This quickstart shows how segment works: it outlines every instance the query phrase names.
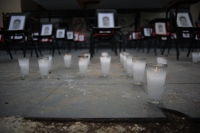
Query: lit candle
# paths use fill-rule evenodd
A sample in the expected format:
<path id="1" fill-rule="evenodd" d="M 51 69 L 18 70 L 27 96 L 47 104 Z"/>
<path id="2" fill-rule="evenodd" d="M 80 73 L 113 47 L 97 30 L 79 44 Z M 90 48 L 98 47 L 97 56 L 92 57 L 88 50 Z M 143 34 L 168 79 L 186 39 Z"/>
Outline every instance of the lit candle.
<path id="1" fill-rule="evenodd" d="M 48 73 L 49 59 L 44 57 L 43 58 L 39 58 L 38 61 L 39 66 L 40 74 L 42 77 L 43 78 L 47 77 Z"/>
<path id="2" fill-rule="evenodd" d="M 167 64 L 167 55 L 161 55 L 157 56 L 157 63 L 166 64 Z"/>
<path id="3" fill-rule="evenodd" d="M 86 74 L 88 66 L 88 57 L 86 56 L 79 56 L 79 70 L 82 76 Z"/>
<path id="4" fill-rule="evenodd" d="M 127 65 L 126 56 L 130 54 L 125 52 L 123 54 L 123 65 L 126 72 L 127 69 Z"/>
<path id="5" fill-rule="evenodd" d="M 123 63 L 122 61 L 123 59 L 123 53 L 125 52 L 120 52 L 120 63 L 124 64 Z"/>
<path id="6" fill-rule="evenodd" d="M 49 60 L 49 62 L 48 69 L 49 73 L 51 73 L 52 63 L 52 56 L 50 55 L 44 55 L 45 58 L 46 56 Z"/>
<path id="7" fill-rule="evenodd" d="M 166 78 L 166 73 L 167 65 L 165 64 L 148 64 L 146 65 L 147 79 L 147 86 L 148 92 L 149 102 L 157 104 L 158 103 L 160 103 L 163 91 L 164 91 L 164 86 Z"/>
<path id="8" fill-rule="evenodd" d="M 88 66 L 90 62 L 90 53 L 84 53 L 83 56 L 86 56 L 88 59 Z"/>
<path id="9" fill-rule="evenodd" d="M 107 76 L 109 72 L 110 67 L 111 57 L 109 56 L 101 56 L 100 59 L 101 65 L 101 69 L 103 76 Z"/>
<path id="10" fill-rule="evenodd" d="M 24 79 L 27 74 L 28 76 L 29 72 L 29 58 L 18 58 L 18 60 L 21 72 L 22 76 L 22 79 Z"/>
<path id="11" fill-rule="evenodd" d="M 106 52 L 102 52 L 101 56 L 102 55 L 103 56 L 107 56 L 110 55 Z"/>
<path id="12" fill-rule="evenodd" d="M 146 63 L 146 59 L 145 58 L 141 58 L 137 57 L 139 58 L 133 58 L 133 76 L 134 84 L 139 85 L 143 84 L 141 82 L 143 81 L 145 70 Z"/>
<path id="13" fill-rule="evenodd" d="M 198 63 L 199 59 L 199 52 L 192 52 L 192 59 L 193 63 Z"/>
<path id="14" fill-rule="evenodd" d="M 127 55 L 127 60 L 126 58 L 127 62 L 127 74 L 130 76 L 134 75 L 133 74 L 133 61 L 132 60 L 133 56 L 129 55 Z"/>
<path id="15" fill-rule="evenodd" d="M 72 58 L 71 54 L 66 54 L 65 53 L 64 58 L 65 67 L 69 68 L 71 65 L 71 56 Z"/>

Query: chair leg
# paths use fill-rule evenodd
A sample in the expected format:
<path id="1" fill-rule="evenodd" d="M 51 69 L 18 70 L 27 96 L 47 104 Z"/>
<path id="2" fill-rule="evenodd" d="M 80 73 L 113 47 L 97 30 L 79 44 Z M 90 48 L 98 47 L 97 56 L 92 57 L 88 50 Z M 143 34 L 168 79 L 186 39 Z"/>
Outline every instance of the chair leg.
<path id="1" fill-rule="evenodd" d="M 57 41 L 56 40 L 56 45 L 58 50 L 59 56 L 61 54 L 59 46 Z"/>
<path id="2" fill-rule="evenodd" d="M 147 52 L 148 54 L 151 47 L 152 39 L 153 38 L 151 38 L 149 39 L 148 40 L 149 44 Z"/>
<path id="3" fill-rule="evenodd" d="M 5 42 L 5 45 L 3 44 L 6 50 L 9 54 L 11 59 L 13 59 L 13 57 L 10 50 L 8 43 Z"/>
<path id="4" fill-rule="evenodd" d="M 157 40 L 155 38 L 154 43 L 154 52 L 156 56 L 157 54 L 157 50 L 156 52 L 157 44 Z"/>
<path id="5" fill-rule="evenodd" d="M 170 40 L 169 44 L 168 49 L 168 54 L 169 54 L 171 47 L 172 40 L 170 36 L 169 38 L 170 38 L 169 42 Z M 174 39 L 175 39 L 175 38 L 174 37 Z"/>
<path id="6" fill-rule="evenodd" d="M 171 38 L 169 37 L 167 37 L 167 40 L 166 40 L 161 54 L 163 55 L 166 47 L 169 39 Z"/>
<path id="7" fill-rule="evenodd" d="M 195 37 L 192 41 L 192 43 L 191 43 L 188 51 L 187 56 L 188 57 L 190 53 L 192 48 L 193 48 L 195 40 Z"/>
<path id="8" fill-rule="evenodd" d="M 177 60 L 179 60 L 179 48 L 178 47 L 179 39 L 177 37 L 176 44 L 176 50 Z"/>

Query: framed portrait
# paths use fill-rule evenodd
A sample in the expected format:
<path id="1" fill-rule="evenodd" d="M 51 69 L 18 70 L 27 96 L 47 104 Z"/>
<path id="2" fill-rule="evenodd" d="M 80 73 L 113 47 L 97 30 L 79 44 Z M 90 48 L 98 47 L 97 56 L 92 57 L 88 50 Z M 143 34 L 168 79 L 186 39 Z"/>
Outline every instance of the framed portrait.
<path id="1" fill-rule="evenodd" d="M 107 28 L 105 27 L 110 28 L 111 28 L 115 26 L 114 21 L 114 14 L 112 13 L 98 13 L 98 27 L 103 28 Z"/>
<path id="2" fill-rule="evenodd" d="M 67 36 L 68 41 L 69 40 L 73 40 L 73 31 L 68 31 L 66 32 Z"/>
<path id="3" fill-rule="evenodd" d="M 74 41 L 79 41 L 79 33 L 74 33 Z"/>
<path id="4" fill-rule="evenodd" d="M 40 35 L 39 34 L 38 32 L 35 32 L 31 35 L 36 36 Z M 39 39 L 35 37 L 36 38 L 33 37 L 34 42 L 35 41 Z"/>
<path id="5" fill-rule="evenodd" d="M 65 38 L 65 29 L 57 29 L 56 32 L 56 38 Z"/>
<path id="6" fill-rule="evenodd" d="M 79 41 L 81 42 L 85 41 L 85 35 L 83 34 L 79 34 Z"/>
<path id="7" fill-rule="evenodd" d="M 155 23 L 155 33 L 158 34 L 166 34 L 166 24 L 161 22 L 157 23 Z"/>
<path id="8" fill-rule="evenodd" d="M 143 29 L 144 31 L 144 36 L 149 37 L 150 37 L 152 32 L 152 28 L 145 28 Z"/>
<path id="9" fill-rule="evenodd" d="M 190 34 L 189 31 L 183 31 L 182 35 L 184 39 L 185 38 L 190 38 Z"/>
<path id="10" fill-rule="evenodd" d="M 25 26 L 26 15 L 24 14 L 25 15 L 21 14 L 23 15 L 11 15 L 10 17 L 10 21 L 8 30 L 24 30 Z"/>
<path id="11" fill-rule="evenodd" d="M 53 24 L 42 24 L 41 35 L 45 36 L 46 35 L 52 35 L 53 28 Z"/>
<path id="12" fill-rule="evenodd" d="M 189 14 L 187 13 L 177 13 L 177 23 L 178 27 L 193 27 L 189 17 Z"/>

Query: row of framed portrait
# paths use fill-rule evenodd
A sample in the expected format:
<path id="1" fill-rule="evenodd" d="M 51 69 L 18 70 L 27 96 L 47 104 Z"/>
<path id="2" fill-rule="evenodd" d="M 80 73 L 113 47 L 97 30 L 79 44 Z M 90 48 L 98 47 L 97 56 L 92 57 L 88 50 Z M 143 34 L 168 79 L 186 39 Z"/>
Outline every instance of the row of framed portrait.
<path id="1" fill-rule="evenodd" d="M 16 14 L 14 14 L 10 17 L 10 21 L 8 30 L 24 30 L 26 21 L 26 14 L 20 13 Z M 112 13 L 99 13 L 98 16 L 98 27 L 114 27 L 115 23 L 114 22 L 114 14 Z M 193 26 L 191 22 L 190 17 L 188 13 L 181 13 L 181 12 L 177 14 L 177 19 L 176 21 L 178 26 L 181 27 L 191 27 Z M 51 35 L 51 33 L 53 26 L 52 24 L 48 24 L 43 26 L 42 27 L 41 35 Z M 61 31 L 60 34 L 62 33 Z M 175 17 L 175 14 L 174 15 Z"/>
<path id="2" fill-rule="evenodd" d="M 76 41 L 85 41 L 85 34 L 82 34 L 78 32 L 69 31 L 65 31 L 65 29 L 57 29 L 56 32 L 55 38 L 60 39 L 64 39 Z M 32 34 L 35 36 L 40 35 L 38 34 L 40 33 L 36 32 Z M 35 40 L 37 40 L 37 38 L 32 38 Z"/>

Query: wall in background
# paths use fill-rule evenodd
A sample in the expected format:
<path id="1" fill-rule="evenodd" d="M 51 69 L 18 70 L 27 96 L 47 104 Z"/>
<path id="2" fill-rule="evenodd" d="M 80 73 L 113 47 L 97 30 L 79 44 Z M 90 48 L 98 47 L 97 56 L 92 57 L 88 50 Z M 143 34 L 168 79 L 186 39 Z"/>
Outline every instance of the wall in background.
<path id="1" fill-rule="evenodd" d="M 197 20 L 200 12 L 200 2 L 199 2 L 195 4 L 190 6 L 190 11 L 192 16 L 193 22 L 193 23 Z"/>
<path id="2" fill-rule="evenodd" d="M 0 0 L 0 27 L 3 27 L 2 12 L 6 13 L 17 12 L 21 12 L 21 0 Z"/>
<path id="3" fill-rule="evenodd" d="M 141 18 L 140 22 L 140 26 L 142 27 L 147 25 L 149 21 L 150 21 L 155 18 L 166 18 L 166 13 L 165 12 L 157 13 L 145 12 L 141 12 L 141 16 L 140 20 Z"/>

